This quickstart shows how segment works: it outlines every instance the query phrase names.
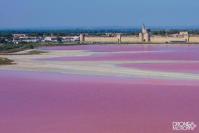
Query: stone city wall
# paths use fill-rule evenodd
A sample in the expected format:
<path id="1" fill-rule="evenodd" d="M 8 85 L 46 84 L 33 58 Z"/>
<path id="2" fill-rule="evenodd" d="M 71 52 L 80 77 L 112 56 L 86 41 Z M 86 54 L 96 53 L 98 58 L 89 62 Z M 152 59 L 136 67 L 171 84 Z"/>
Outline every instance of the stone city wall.
<path id="1" fill-rule="evenodd" d="M 187 38 L 186 37 L 182 37 L 166 36 L 156 36 L 152 35 L 150 39 L 151 39 L 150 43 L 162 43 L 179 42 L 184 42 L 182 41 L 186 42 L 187 40 Z M 87 36 L 89 35 L 85 36 L 85 42 L 98 43 L 118 43 L 118 37 L 117 35 L 113 37 L 103 36 Z M 139 36 L 121 36 L 121 43 L 142 43 L 142 42 Z M 189 39 L 189 43 L 199 43 L 199 36 L 197 35 L 190 35 Z"/>

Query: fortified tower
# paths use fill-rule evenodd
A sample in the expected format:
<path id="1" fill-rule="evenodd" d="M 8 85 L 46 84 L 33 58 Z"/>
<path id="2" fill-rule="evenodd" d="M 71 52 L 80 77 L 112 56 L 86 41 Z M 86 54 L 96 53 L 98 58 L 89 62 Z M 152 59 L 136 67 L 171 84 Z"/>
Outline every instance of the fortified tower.
<path id="1" fill-rule="evenodd" d="M 80 34 L 80 41 L 81 43 L 85 42 L 85 34 Z"/>
<path id="2" fill-rule="evenodd" d="M 180 32 L 179 35 L 180 36 L 184 38 L 187 43 L 189 42 L 190 38 L 190 37 L 189 33 L 185 31 L 186 32 Z"/>
<path id="3" fill-rule="evenodd" d="M 145 25 L 143 23 L 142 28 L 142 30 L 140 34 L 139 32 L 139 37 L 141 42 L 150 42 L 151 40 L 151 36 L 150 29 L 146 29 Z"/>
<path id="4" fill-rule="evenodd" d="M 121 39 L 121 34 L 119 34 L 121 33 L 117 34 L 117 40 L 119 44 L 120 44 L 122 40 Z"/>

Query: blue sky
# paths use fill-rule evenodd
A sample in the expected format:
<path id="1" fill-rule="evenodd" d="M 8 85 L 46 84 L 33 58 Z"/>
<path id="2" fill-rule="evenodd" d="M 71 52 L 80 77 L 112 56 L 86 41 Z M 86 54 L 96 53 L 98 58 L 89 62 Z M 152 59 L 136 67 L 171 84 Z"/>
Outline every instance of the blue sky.
<path id="1" fill-rule="evenodd" d="M 143 23 L 150 26 L 199 26 L 199 17 L 198 13 L 199 5 L 199 0 L 0 0 L 0 18 L 0 28 L 28 28 L 61 27 L 83 27 L 114 26 L 130 26 L 134 27 L 139 26 Z"/>

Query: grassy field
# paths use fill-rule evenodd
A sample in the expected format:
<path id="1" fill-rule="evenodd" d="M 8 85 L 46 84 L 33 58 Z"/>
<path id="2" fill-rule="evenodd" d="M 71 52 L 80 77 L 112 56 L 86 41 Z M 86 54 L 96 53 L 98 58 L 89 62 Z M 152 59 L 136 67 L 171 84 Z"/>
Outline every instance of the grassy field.
<path id="1" fill-rule="evenodd" d="M 36 55 L 44 53 L 48 53 L 47 52 L 36 50 L 31 50 L 33 51 L 29 51 L 26 53 L 24 54 L 31 55 Z"/>
<path id="2" fill-rule="evenodd" d="M 0 47 L 0 54 L 4 54 L 17 52 L 25 50 L 32 49 L 39 47 L 46 46 L 60 46 L 73 45 L 77 45 L 80 43 L 78 42 L 70 42 L 68 43 L 28 43 L 24 44 L 26 43 L 22 44 L 1 44 Z"/>
<path id="3" fill-rule="evenodd" d="M 14 63 L 14 61 L 6 58 L 0 57 L 0 65 L 10 65 Z"/>

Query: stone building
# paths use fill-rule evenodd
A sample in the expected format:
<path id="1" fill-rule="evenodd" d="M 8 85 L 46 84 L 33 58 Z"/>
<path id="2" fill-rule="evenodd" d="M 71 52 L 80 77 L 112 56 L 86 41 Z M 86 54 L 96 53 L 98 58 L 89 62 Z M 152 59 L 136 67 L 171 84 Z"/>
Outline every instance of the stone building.
<path id="1" fill-rule="evenodd" d="M 117 40 L 119 44 L 120 42 L 121 44 L 122 40 L 121 34 L 117 34 Z"/>
<path id="2" fill-rule="evenodd" d="M 85 34 L 80 34 L 80 42 L 85 42 Z"/>
<path id="3" fill-rule="evenodd" d="M 150 29 L 147 29 L 144 24 L 142 27 L 142 31 L 143 32 L 139 33 L 139 37 L 141 42 L 150 42 L 151 40 L 151 34 L 150 31 L 151 33 Z"/>
<path id="4" fill-rule="evenodd" d="M 186 42 L 189 42 L 190 38 L 189 40 L 190 37 L 188 32 L 181 32 L 180 31 L 179 36 L 184 38 Z"/>

